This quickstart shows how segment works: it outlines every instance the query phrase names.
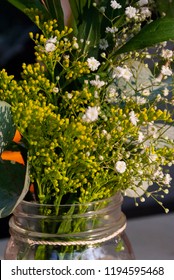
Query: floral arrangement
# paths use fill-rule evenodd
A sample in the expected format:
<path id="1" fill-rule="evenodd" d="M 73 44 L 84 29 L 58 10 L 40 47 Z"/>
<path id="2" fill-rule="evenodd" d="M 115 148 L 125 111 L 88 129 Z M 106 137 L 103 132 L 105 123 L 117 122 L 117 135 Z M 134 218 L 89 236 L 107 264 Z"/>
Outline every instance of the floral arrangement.
<path id="1" fill-rule="evenodd" d="M 142 202 L 151 195 L 161 205 L 161 197 L 168 192 L 171 182 L 171 177 L 166 167 L 171 166 L 174 161 L 174 142 L 171 133 L 173 124 L 172 65 L 174 55 L 173 50 L 169 48 L 166 41 L 174 39 L 174 19 L 156 14 L 156 7 L 153 0 L 127 1 L 103 0 L 99 1 L 89 0 L 75 0 L 69 1 L 70 16 L 66 27 L 63 9 L 61 1 L 29 1 L 11 0 L 10 2 L 27 14 L 34 22 L 40 31 L 36 34 L 29 34 L 35 45 L 36 62 L 27 66 L 24 62 L 21 79 L 17 80 L 3 69 L 0 73 L 0 143 L 0 179 L 3 183 L 0 187 L 0 205 L 2 217 L 8 215 L 24 197 L 46 204 L 53 204 L 57 206 L 65 202 L 74 203 L 86 203 L 109 197 L 119 191 L 130 196 L 139 197 Z M 149 186 L 157 183 L 157 188 L 151 192 Z"/>

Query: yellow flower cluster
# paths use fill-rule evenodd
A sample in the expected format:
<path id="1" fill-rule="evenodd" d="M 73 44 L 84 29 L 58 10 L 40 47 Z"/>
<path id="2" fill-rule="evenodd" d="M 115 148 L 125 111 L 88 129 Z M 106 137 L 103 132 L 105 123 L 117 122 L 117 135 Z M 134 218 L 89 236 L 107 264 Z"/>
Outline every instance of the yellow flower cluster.
<path id="1" fill-rule="evenodd" d="M 23 63 L 22 80 L 16 81 L 3 70 L 0 74 L 0 94 L 1 100 L 5 100 L 11 104 L 15 123 L 23 137 L 23 141 L 29 152 L 28 158 L 30 166 L 30 177 L 37 190 L 37 195 L 41 203 L 59 203 L 62 197 L 71 196 L 74 201 L 87 202 L 106 197 L 119 190 L 123 191 L 132 186 L 133 190 L 145 181 L 150 183 L 152 181 L 158 182 L 160 186 L 165 185 L 160 174 L 162 164 L 169 165 L 173 162 L 173 141 L 168 141 L 163 134 L 163 126 L 158 130 L 154 123 L 172 123 L 172 117 L 168 109 L 164 110 L 158 108 L 158 98 L 154 98 L 153 102 L 149 101 L 145 104 L 139 104 L 134 97 L 124 98 L 120 101 L 121 94 L 116 86 L 119 79 L 112 76 L 113 64 L 111 60 L 111 67 L 108 71 L 95 73 L 96 69 L 101 64 L 93 57 L 89 59 L 87 53 L 82 56 L 80 44 L 76 38 L 71 38 L 71 29 L 58 30 L 58 26 L 56 21 L 45 22 L 41 27 L 38 16 L 35 20 L 44 33 L 30 36 L 36 45 L 36 63 L 27 65 Z M 118 67 L 115 75 L 118 75 L 118 71 L 122 71 L 126 78 L 134 76 L 124 67 Z M 163 142 L 170 144 L 170 150 L 165 146 L 158 146 Z M 124 60 L 122 56 L 119 60 Z M 108 99 L 108 90 L 110 95 Z"/>

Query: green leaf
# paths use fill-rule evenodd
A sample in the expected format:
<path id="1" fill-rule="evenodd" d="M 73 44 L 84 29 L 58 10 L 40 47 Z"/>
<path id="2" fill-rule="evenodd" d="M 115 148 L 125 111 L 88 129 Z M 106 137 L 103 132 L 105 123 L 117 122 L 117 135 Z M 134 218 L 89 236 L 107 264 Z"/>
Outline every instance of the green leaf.
<path id="1" fill-rule="evenodd" d="M 84 52 L 89 52 L 89 56 L 93 56 L 97 55 L 97 48 L 94 46 L 98 45 L 101 34 L 101 22 L 102 16 L 98 11 L 97 9 L 93 7 L 93 1 L 89 0 L 77 1 L 79 0 L 73 0 L 75 1 L 70 1 L 70 4 L 72 12 L 72 25 L 74 33 L 74 34 L 78 39 L 78 40 L 82 39 L 84 40 L 84 44 L 82 48 L 83 53 Z M 86 44 L 86 40 L 90 42 L 90 45 Z"/>
<path id="2" fill-rule="evenodd" d="M 11 161 L 2 161 L 0 158 L 0 212 L 0 218 L 8 216 L 14 209 L 23 199 L 28 191 L 30 180 L 29 182 L 29 177 L 28 164 L 26 168 L 26 166 L 16 163 L 12 163 Z"/>
<path id="3" fill-rule="evenodd" d="M 156 77 L 152 74 L 151 70 L 145 66 L 145 64 L 138 61 L 132 60 L 130 59 L 125 62 L 129 69 L 131 69 L 132 77 L 131 77 L 129 82 L 128 83 L 125 79 L 121 78 L 115 80 L 115 83 L 120 92 L 126 92 L 126 96 L 130 97 L 131 96 L 141 96 L 141 93 L 143 89 L 149 89 L 150 92 L 148 96 L 144 96 L 143 98 L 147 100 L 147 102 L 150 100 L 154 100 L 159 92 L 163 90 L 164 88 L 169 86 L 169 79 L 166 80 L 158 85 L 157 81 L 156 83 L 155 81 Z"/>
<path id="4" fill-rule="evenodd" d="M 10 107 L 11 107 L 9 104 L 3 101 L 0 101 L 0 153 L 2 153 L 2 152 L 9 142 L 11 142 L 15 134 L 16 129 L 14 124 Z"/>
<path id="5" fill-rule="evenodd" d="M 7 216 L 11 213 L 18 203 L 23 199 L 27 192 L 29 187 L 28 164 L 27 167 L 21 164 L 13 162 L 8 160 L 3 160 L 0 156 L 0 218 Z M 13 119 L 11 111 L 11 106 L 7 103 L 3 101 L 0 101 L 0 155 L 7 146 L 11 144 L 15 134 L 16 128 Z M 19 150 L 18 145 L 16 145 L 16 149 Z"/>
<path id="6" fill-rule="evenodd" d="M 131 39 L 123 46 L 117 51 L 116 50 L 115 54 L 119 54 L 127 52 L 146 48 L 154 45 L 161 42 L 166 41 L 173 39 L 174 39 L 174 18 L 171 18 L 165 17 L 156 20 L 147 25 L 143 28 L 142 28 L 140 32 Z"/>
<path id="7" fill-rule="evenodd" d="M 47 8 L 47 10 L 50 16 L 50 19 L 57 19 L 58 21 L 59 26 L 59 30 L 62 30 L 64 27 L 64 15 L 62 7 L 61 2 L 60 0 L 46 0 L 44 1 Z"/>

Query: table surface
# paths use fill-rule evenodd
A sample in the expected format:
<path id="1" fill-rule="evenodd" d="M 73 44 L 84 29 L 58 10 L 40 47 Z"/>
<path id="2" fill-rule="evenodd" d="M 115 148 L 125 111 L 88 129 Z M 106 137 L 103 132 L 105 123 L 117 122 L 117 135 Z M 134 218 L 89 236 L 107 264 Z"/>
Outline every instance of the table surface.
<path id="1" fill-rule="evenodd" d="M 135 255 L 136 260 L 174 260 L 174 213 L 170 214 L 164 214 L 149 216 L 133 219 L 129 219 L 127 223 L 126 233 L 132 245 Z M 5 249 L 8 239 L 0 239 L 0 259 L 3 259 L 3 253 Z"/>

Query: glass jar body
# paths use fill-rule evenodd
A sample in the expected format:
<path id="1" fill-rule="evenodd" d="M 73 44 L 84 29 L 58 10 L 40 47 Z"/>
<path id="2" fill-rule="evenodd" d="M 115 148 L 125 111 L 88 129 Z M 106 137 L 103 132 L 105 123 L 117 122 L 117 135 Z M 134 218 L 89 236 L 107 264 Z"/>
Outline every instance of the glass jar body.
<path id="1" fill-rule="evenodd" d="M 33 202 L 22 201 L 17 207 L 9 223 L 11 236 L 5 252 L 5 259 L 10 260 L 86 260 L 101 260 L 134 259 L 134 255 L 129 241 L 125 233 L 126 223 L 126 216 L 121 212 L 122 196 L 118 193 L 111 198 L 105 199 L 87 204 L 59 205 L 59 207 L 51 205 L 44 205 Z"/>

